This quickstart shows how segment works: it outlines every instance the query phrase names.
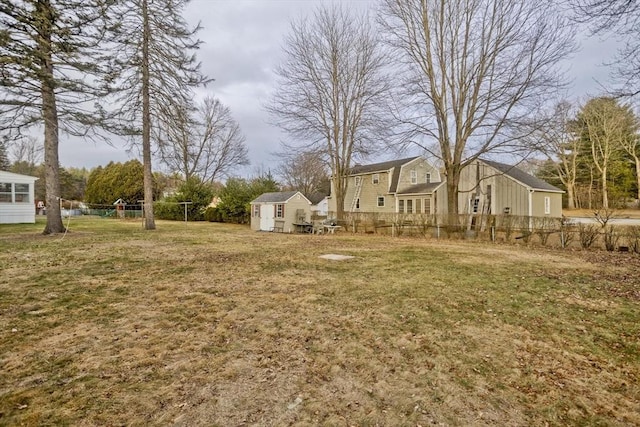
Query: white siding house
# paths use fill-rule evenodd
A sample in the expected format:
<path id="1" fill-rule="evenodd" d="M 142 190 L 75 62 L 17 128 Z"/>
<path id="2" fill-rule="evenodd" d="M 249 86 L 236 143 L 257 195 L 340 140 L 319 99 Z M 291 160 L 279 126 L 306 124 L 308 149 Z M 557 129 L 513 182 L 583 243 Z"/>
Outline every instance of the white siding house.
<path id="1" fill-rule="evenodd" d="M 0 224 L 31 223 L 35 223 L 34 187 L 35 181 L 39 178 L 4 171 L 0 171 Z"/>

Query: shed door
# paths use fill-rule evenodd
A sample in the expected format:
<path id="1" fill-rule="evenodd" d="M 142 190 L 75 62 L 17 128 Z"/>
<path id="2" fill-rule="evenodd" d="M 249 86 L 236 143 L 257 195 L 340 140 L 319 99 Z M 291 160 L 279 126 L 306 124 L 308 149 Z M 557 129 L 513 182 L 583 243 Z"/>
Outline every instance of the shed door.
<path id="1" fill-rule="evenodd" d="M 274 209 L 273 205 L 269 204 L 261 204 L 260 207 L 260 231 L 270 231 L 274 225 Z"/>

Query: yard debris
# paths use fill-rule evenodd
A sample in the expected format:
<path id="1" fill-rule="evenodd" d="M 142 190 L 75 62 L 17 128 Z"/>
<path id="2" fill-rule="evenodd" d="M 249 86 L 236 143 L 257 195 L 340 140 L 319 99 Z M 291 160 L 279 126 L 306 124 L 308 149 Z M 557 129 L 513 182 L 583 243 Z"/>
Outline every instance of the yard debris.
<path id="1" fill-rule="evenodd" d="M 291 410 L 295 409 L 295 408 L 303 402 L 303 400 L 299 395 L 292 403 L 287 406 L 288 409 Z"/>
<path id="2" fill-rule="evenodd" d="M 336 254 L 326 254 L 324 255 L 320 255 L 319 258 L 331 260 L 336 260 L 338 261 L 352 259 L 356 257 L 352 256 Z"/>

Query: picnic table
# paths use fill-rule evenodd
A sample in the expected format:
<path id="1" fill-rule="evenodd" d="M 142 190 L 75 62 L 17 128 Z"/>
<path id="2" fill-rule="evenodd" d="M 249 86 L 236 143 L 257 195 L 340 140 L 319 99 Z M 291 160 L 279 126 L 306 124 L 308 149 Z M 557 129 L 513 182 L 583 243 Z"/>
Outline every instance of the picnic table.
<path id="1" fill-rule="evenodd" d="M 330 234 L 334 234 L 336 230 L 338 230 L 342 227 L 338 225 L 335 225 L 323 224 L 323 228 L 326 233 Z"/>

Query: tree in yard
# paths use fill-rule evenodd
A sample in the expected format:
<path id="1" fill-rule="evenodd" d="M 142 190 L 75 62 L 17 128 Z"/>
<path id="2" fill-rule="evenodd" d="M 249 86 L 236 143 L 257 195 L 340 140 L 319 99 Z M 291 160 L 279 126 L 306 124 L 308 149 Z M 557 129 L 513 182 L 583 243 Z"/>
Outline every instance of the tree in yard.
<path id="1" fill-rule="evenodd" d="M 162 128 L 161 154 L 163 160 L 170 169 L 183 175 L 186 182 L 195 175 L 205 182 L 212 182 L 222 177 L 228 177 L 238 166 L 248 164 L 248 151 L 238 123 L 234 120 L 228 107 L 224 106 L 217 98 L 207 97 L 202 104 L 197 106 L 194 110 L 188 106 L 176 105 L 167 106 L 171 110 L 170 121 L 166 122 Z"/>
<path id="2" fill-rule="evenodd" d="M 385 72 L 387 58 L 380 48 L 376 30 L 365 17 L 356 16 L 342 8 L 330 6 L 317 9 L 312 18 L 292 23 L 291 34 L 285 40 L 285 61 L 276 71 L 279 78 L 278 87 L 267 109 L 275 119 L 277 125 L 292 136 L 308 143 L 304 149 L 323 153 L 329 164 L 337 207 L 337 217 L 343 216 L 347 177 L 353 157 L 366 155 L 385 139 L 386 122 L 385 117 L 386 96 L 389 88 L 389 81 Z"/>
<path id="3" fill-rule="evenodd" d="M 609 209 L 609 186 L 611 169 L 615 162 L 620 162 L 624 152 L 624 145 L 630 146 L 636 141 L 638 128 L 637 121 L 630 107 L 618 103 L 616 99 L 608 97 L 600 97 L 589 100 L 580 110 L 576 119 L 576 126 L 582 139 L 591 155 L 590 160 L 599 175 L 602 195 L 602 208 Z"/>
<path id="4" fill-rule="evenodd" d="M 64 228 L 59 207 L 60 187 L 60 171 L 58 155 L 59 132 L 83 136 L 94 126 L 100 122 L 101 110 L 93 105 L 105 96 L 103 79 L 106 75 L 103 47 L 106 11 L 111 2 L 100 0 L 0 0 L 0 127 L 9 132 L 12 138 L 19 138 L 27 129 L 43 124 L 44 134 L 44 155 L 46 184 L 47 221 L 44 234 L 64 232 Z"/>
<path id="5" fill-rule="evenodd" d="M 130 136 L 134 142 L 141 138 L 142 155 L 144 168 L 144 225 L 147 230 L 155 229 L 153 205 L 152 140 L 159 144 L 161 123 L 172 122 L 175 106 L 187 105 L 192 95 L 191 89 L 208 82 L 200 72 L 200 66 L 193 52 L 199 47 L 200 41 L 193 39 L 200 27 L 189 28 L 181 14 L 189 0 L 121 0 L 116 13 L 117 24 L 113 30 L 113 38 L 116 48 L 112 63 L 115 85 L 119 87 L 118 106 L 121 122 L 118 132 Z"/>
<path id="6" fill-rule="evenodd" d="M 313 193 L 326 191 L 325 189 L 328 178 L 326 163 L 323 158 L 319 153 L 311 152 L 303 152 L 301 153 L 293 152 L 293 154 L 282 154 L 282 160 L 278 169 L 279 174 L 283 179 L 284 187 L 293 190 L 302 192 L 305 196 L 309 197 Z"/>
<path id="7" fill-rule="evenodd" d="M 640 3 L 632 0 L 570 0 L 579 21 L 591 24 L 592 33 L 602 35 L 606 33 L 611 33 L 616 37 L 624 41 L 624 45 L 618 52 L 614 65 L 616 66 L 614 74 L 620 86 L 615 95 L 634 96 L 640 94 L 640 58 L 638 54 L 640 50 Z"/>
<path id="8" fill-rule="evenodd" d="M 185 209 L 186 211 L 188 220 L 195 221 L 200 221 L 204 219 L 204 214 L 205 210 L 212 200 L 214 192 L 212 185 L 210 183 L 204 182 L 196 176 L 192 176 L 181 185 L 177 190 L 175 194 L 156 204 L 157 218 L 171 220 L 184 220 Z M 183 202 L 189 204 L 184 205 Z"/>
<path id="9" fill-rule="evenodd" d="M 559 101 L 550 112 L 543 113 L 540 122 L 545 123 L 545 126 L 537 126 L 532 133 L 530 138 L 535 149 L 544 155 L 549 160 L 545 164 L 545 173 L 557 178 L 567 191 L 567 208 L 572 209 L 576 208 L 576 187 L 579 155 L 581 146 L 579 137 L 573 128 L 574 116 L 571 103 L 567 101 Z"/>
<path id="10" fill-rule="evenodd" d="M 11 152 L 14 162 L 26 162 L 26 163 L 34 166 L 42 163 L 43 159 L 43 147 L 40 141 L 38 141 L 34 136 L 25 136 L 25 137 L 14 140 L 11 145 Z"/>
<path id="11" fill-rule="evenodd" d="M 531 121 L 531 112 L 559 88 L 560 77 L 555 66 L 574 49 L 572 30 L 551 1 L 535 2 L 504 0 L 384 0 L 380 18 L 386 30 L 389 44 L 400 54 L 398 59 L 401 66 L 399 86 L 401 99 L 398 103 L 397 114 L 401 133 L 406 144 L 419 146 L 441 161 L 446 175 L 449 214 L 458 214 L 458 189 L 461 170 L 480 156 L 498 152 L 513 152 L 520 148 L 520 130 L 531 128 L 518 126 Z"/>
<path id="12" fill-rule="evenodd" d="M 10 162 L 9 160 L 6 139 L 2 139 L 4 140 L 0 140 L 0 170 L 8 170 L 10 166 Z"/>
<path id="13" fill-rule="evenodd" d="M 137 204 L 139 200 L 142 200 L 144 195 L 143 178 L 144 175 L 143 166 L 138 160 L 131 160 L 125 163 L 118 163 L 110 162 L 106 167 L 98 167 L 91 171 L 87 181 L 84 200 L 87 203 L 96 205 L 111 206 L 119 197 L 129 204 Z"/>

